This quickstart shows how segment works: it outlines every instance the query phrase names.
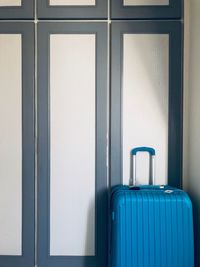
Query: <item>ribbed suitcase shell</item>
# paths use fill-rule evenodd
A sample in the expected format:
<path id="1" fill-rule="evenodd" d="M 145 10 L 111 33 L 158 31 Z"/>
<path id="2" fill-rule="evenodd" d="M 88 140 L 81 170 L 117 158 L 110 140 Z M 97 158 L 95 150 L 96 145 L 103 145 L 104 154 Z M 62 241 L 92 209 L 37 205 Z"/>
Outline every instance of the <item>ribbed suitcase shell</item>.
<path id="1" fill-rule="evenodd" d="M 129 188 L 128 186 L 119 186 L 113 190 L 111 200 L 111 257 L 110 259 L 111 267 L 194 267 L 193 223 L 192 208 L 190 199 L 186 193 L 178 189 L 167 187 L 161 188 L 157 186 L 146 186 Z"/>

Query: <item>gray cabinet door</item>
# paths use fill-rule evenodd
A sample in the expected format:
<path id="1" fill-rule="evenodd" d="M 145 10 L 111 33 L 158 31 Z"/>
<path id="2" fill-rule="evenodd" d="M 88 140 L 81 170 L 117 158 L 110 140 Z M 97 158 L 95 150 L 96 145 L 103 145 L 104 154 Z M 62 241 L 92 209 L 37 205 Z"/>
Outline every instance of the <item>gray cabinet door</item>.
<path id="1" fill-rule="evenodd" d="M 111 18 L 114 19 L 180 19 L 183 15 L 183 0 L 111 0 Z"/>
<path id="2" fill-rule="evenodd" d="M 130 152 L 133 147 L 142 146 L 153 146 L 156 150 L 156 184 L 168 184 L 172 186 L 181 187 L 182 183 L 182 131 L 183 125 L 182 116 L 183 112 L 182 73 L 182 26 L 181 22 L 151 21 L 136 21 L 134 22 L 114 22 L 112 25 L 112 43 L 111 47 L 112 59 L 111 71 L 112 75 L 111 82 L 112 85 L 111 92 L 111 181 L 112 185 L 123 183 L 128 184 L 130 176 Z M 148 180 L 148 159 L 142 158 L 138 162 L 142 162 L 142 167 L 138 167 L 138 171 L 142 169 L 142 173 L 138 173 L 140 184 L 147 184 Z"/>
<path id="3" fill-rule="evenodd" d="M 34 17 L 34 0 L 1 0 L 0 3 L 0 20 L 3 19 L 33 19 Z"/>
<path id="4" fill-rule="evenodd" d="M 31 23 L 0 23 L 0 77 L 1 81 L 0 92 L 0 122 L 1 126 L 0 137 L 0 235 L 0 266 L 11 267 L 34 267 L 34 199 L 34 147 L 34 25 Z"/>
<path id="5" fill-rule="evenodd" d="M 56 23 L 40 22 L 38 32 L 38 132 L 39 136 L 38 143 L 38 248 L 38 265 L 42 267 L 62 267 L 66 266 L 73 267 L 85 267 L 106 266 L 107 258 L 107 177 L 106 156 L 107 126 L 107 23 Z"/>
<path id="6" fill-rule="evenodd" d="M 38 0 L 38 17 L 42 19 L 103 19 L 108 18 L 108 4 L 107 0 Z"/>

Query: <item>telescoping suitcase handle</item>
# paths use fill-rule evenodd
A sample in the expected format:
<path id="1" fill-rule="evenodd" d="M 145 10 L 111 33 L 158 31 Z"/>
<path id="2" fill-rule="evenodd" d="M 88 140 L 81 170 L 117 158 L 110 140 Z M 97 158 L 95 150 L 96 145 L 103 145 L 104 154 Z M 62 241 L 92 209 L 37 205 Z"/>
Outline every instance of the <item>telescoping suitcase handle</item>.
<path id="1" fill-rule="evenodd" d="M 130 186 L 136 186 L 137 183 L 136 178 L 136 156 L 138 152 L 148 152 L 149 154 L 150 162 L 149 179 L 149 185 L 154 185 L 155 183 L 155 173 L 154 169 L 155 161 L 154 162 L 155 156 L 155 149 L 150 147 L 138 147 L 131 150 L 131 162 L 130 179 Z"/>

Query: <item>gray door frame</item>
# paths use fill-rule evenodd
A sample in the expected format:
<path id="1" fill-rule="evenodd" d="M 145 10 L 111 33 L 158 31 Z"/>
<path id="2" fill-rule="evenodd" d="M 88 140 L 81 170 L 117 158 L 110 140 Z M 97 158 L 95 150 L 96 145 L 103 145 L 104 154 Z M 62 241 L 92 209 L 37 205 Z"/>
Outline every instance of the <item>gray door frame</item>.
<path id="1" fill-rule="evenodd" d="M 0 266 L 7 267 L 33 267 L 35 260 L 35 226 L 34 222 L 35 214 L 34 206 L 35 196 L 35 168 L 34 164 L 35 158 L 35 147 L 34 124 L 34 23 L 8 22 L 0 22 L 0 34 L 22 34 L 22 256 L 14 256 L 10 255 L 8 256 L 0 255 Z"/>
<path id="2" fill-rule="evenodd" d="M 108 210 L 107 169 L 106 165 L 107 145 L 107 68 L 107 23 L 95 23 L 79 22 L 71 23 L 63 22 L 55 23 L 41 22 L 38 26 L 38 266 L 43 267 L 98 267 L 106 266 L 107 262 L 107 218 Z M 49 83 L 50 79 L 49 74 L 50 42 L 49 41 L 51 33 L 56 34 L 96 34 L 96 209 L 95 217 L 96 231 L 95 248 L 96 256 L 87 256 L 83 257 L 75 256 L 50 256 L 50 179 L 50 140 L 49 99 Z"/>
<path id="3" fill-rule="evenodd" d="M 168 184 L 177 187 L 182 187 L 182 164 L 183 142 L 183 88 L 182 79 L 183 72 L 183 37 L 182 33 L 183 27 L 180 21 L 134 21 L 130 22 L 112 22 L 111 53 L 112 53 L 111 70 L 111 121 L 110 130 L 111 134 L 110 145 L 110 169 L 111 185 L 113 186 L 118 184 L 122 184 L 123 171 L 122 168 L 122 119 L 122 86 L 123 74 L 122 70 L 123 66 L 123 33 L 148 34 L 169 34 L 169 106 L 168 139 Z"/>

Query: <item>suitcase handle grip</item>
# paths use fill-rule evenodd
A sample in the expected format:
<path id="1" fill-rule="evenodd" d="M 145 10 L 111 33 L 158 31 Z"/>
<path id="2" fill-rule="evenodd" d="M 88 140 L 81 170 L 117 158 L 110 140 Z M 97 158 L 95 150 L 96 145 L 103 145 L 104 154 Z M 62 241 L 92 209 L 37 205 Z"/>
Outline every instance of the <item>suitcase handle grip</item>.
<path id="1" fill-rule="evenodd" d="M 131 155 L 135 155 L 139 152 L 148 152 L 151 156 L 155 156 L 155 149 L 150 147 L 138 147 L 131 150 Z"/>
<path id="2" fill-rule="evenodd" d="M 137 147 L 133 149 L 132 148 L 130 155 L 131 153 L 131 157 L 130 180 L 130 186 L 136 186 L 137 183 L 136 178 L 136 154 L 139 152 L 148 152 L 150 157 L 150 162 L 149 179 L 149 185 L 154 185 L 155 183 L 155 179 L 154 162 L 155 154 L 155 149 L 150 147 Z"/>

